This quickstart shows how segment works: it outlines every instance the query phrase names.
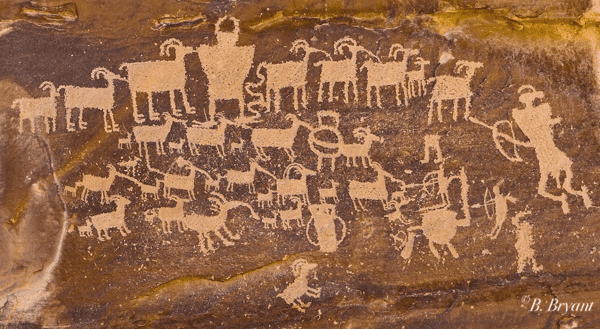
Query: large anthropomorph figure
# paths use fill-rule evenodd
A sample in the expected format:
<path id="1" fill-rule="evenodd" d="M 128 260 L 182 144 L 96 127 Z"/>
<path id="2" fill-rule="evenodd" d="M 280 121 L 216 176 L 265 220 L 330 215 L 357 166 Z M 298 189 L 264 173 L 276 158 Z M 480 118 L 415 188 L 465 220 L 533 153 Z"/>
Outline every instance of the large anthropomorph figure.
<path id="1" fill-rule="evenodd" d="M 534 148 L 539 163 L 540 179 L 538 187 L 538 192 L 540 195 L 562 203 L 562 209 L 564 213 L 569 213 L 569 208 L 566 194 L 556 195 L 549 193 L 546 188 L 549 177 L 553 177 L 556 181 L 557 187 L 570 194 L 583 197 L 584 204 L 587 208 L 591 207 L 591 202 L 586 187 L 582 186 L 580 191 L 574 190 L 571 185 L 573 176 L 572 168 L 572 161 L 568 158 L 566 154 L 556 147 L 553 138 L 553 126 L 559 123 L 562 118 L 551 118 L 552 114 L 550 106 L 547 102 L 534 106 L 534 102 L 538 99 L 542 100 L 545 94 L 541 91 L 537 91 L 532 85 L 525 85 L 519 88 L 519 100 L 525 105 L 523 109 L 518 108 L 512 109 L 512 118 L 529 140 L 528 146 Z M 565 178 L 561 185 L 561 172 L 565 172 Z"/>

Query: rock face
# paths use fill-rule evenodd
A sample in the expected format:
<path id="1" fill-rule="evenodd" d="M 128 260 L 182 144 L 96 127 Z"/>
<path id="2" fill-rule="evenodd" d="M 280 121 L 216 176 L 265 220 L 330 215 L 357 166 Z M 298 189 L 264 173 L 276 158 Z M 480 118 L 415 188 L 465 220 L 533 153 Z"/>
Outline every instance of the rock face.
<path id="1" fill-rule="evenodd" d="M 598 117 L 598 29 L 595 3 L 548 1 L 525 5 L 509 1 L 467 2 L 329 2 L 219 3 L 139 1 L 115 2 L 43 2 L 2 5 L 0 72 L 0 323 L 9 327 L 270 327 L 597 328 L 597 244 L 600 167 Z"/>

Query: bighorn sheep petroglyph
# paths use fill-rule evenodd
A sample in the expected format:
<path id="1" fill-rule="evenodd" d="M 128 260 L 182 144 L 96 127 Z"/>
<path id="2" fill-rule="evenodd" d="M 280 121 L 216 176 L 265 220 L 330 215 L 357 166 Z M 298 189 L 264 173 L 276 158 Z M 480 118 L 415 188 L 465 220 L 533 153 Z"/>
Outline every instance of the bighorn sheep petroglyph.
<path id="1" fill-rule="evenodd" d="M 108 177 L 102 177 L 84 174 L 81 181 L 80 181 L 75 184 L 75 188 L 83 187 L 83 191 L 81 195 L 81 200 L 86 201 L 89 192 L 92 191 L 101 193 L 101 203 L 107 203 L 108 197 L 108 192 L 113 184 L 114 180 L 118 173 L 113 165 L 109 164 L 108 163 L 107 167 L 109 171 Z"/>
<path id="2" fill-rule="evenodd" d="M 149 115 L 150 120 L 159 120 L 159 114 L 154 111 L 153 106 L 153 93 L 166 92 L 170 93 L 170 102 L 173 115 L 178 117 L 181 113 L 177 110 L 175 102 L 175 90 L 181 91 L 185 109 L 188 114 L 194 114 L 195 110 L 189 104 L 185 90 L 186 78 L 186 69 L 184 59 L 185 55 L 194 51 L 193 47 L 185 47 L 179 40 L 171 38 L 163 42 L 160 48 L 160 56 L 168 55 L 172 49 L 176 58 L 172 61 L 156 61 L 125 63 L 120 66 L 121 71 L 126 68 L 128 76 L 127 78 L 130 88 L 133 106 L 133 115 L 136 122 L 141 123 L 145 122 L 143 114 L 139 114 L 138 107 L 136 99 L 139 92 L 147 93 L 148 97 Z"/>
<path id="3" fill-rule="evenodd" d="M 381 165 L 377 163 L 373 163 L 373 167 L 376 171 L 377 175 L 376 181 L 372 182 L 362 182 L 350 180 L 349 185 L 349 194 L 354 206 L 356 210 L 365 209 L 364 204 L 361 203 L 361 200 L 374 200 L 381 201 L 386 208 L 389 194 L 386 187 L 385 179 L 386 177 L 393 181 L 398 182 L 393 176 L 382 169 Z"/>
<path id="4" fill-rule="evenodd" d="M 259 165 L 254 159 L 250 159 L 250 169 L 247 171 L 227 170 L 227 171 L 223 178 L 227 180 L 227 191 L 229 192 L 233 191 L 233 185 L 244 185 L 248 186 L 250 193 L 256 193 L 254 183 L 255 175 L 257 171 L 261 172 L 275 179 L 275 176 Z"/>
<path id="5" fill-rule="evenodd" d="M 345 165 L 358 166 L 358 160 L 361 160 L 364 167 L 370 166 L 370 161 L 369 152 L 371 148 L 372 143 L 375 141 L 383 143 L 383 138 L 377 136 L 371 133 L 370 128 L 364 128 L 361 127 L 354 129 L 353 133 L 355 137 L 361 140 L 361 143 L 347 144 L 340 144 L 340 154 L 346 156 Z"/>
<path id="6" fill-rule="evenodd" d="M 290 87 L 294 89 L 294 109 L 298 111 L 299 99 L 299 92 L 302 92 L 302 103 L 306 106 L 308 99 L 306 87 L 307 81 L 308 63 L 310 54 L 323 51 L 309 46 L 308 41 L 300 39 L 295 41 L 292 45 L 291 52 L 297 54 L 300 50 L 304 50 L 304 57 L 299 61 L 289 61 L 281 63 L 269 63 L 263 62 L 258 65 L 256 72 L 260 79 L 259 83 L 248 83 L 245 88 L 250 95 L 261 98 L 265 107 L 269 107 L 272 101 L 271 97 L 271 93 L 275 94 L 274 106 L 276 112 L 280 112 L 281 102 L 281 89 Z M 259 93 L 254 92 L 249 88 L 257 88 L 263 84 L 266 84 L 265 96 Z M 265 73 L 260 73 L 263 69 Z"/>
<path id="7" fill-rule="evenodd" d="M 169 233 L 173 232 L 169 224 L 175 222 L 175 226 L 181 225 L 184 218 L 184 203 L 186 200 L 174 196 L 172 198 L 176 203 L 175 207 L 164 207 L 151 209 L 145 213 L 145 220 L 152 223 L 155 218 L 158 218 L 161 222 L 161 228 L 164 233 Z M 180 226 L 181 231 L 183 231 L 183 226 Z"/>
<path id="8" fill-rule="evenodd" d="M 393 44 L 390 48 L 388 57 L 392 60 L 383 63 L 379 63 L 371 60 L 366 62 L 361 66 L 361 71 L 364 67 L 367 71 L 367 104 L 373 105 L 371 94 L 372 87 L 375 87 L 375 91 L 377 106 L 381 107 L 379 88 L 384 86 L 395 85 L 396 97 L 397 104 L 403 104 L 400 98 L 400 87 L 402 87 L 404 99 L 405 103 L 408 98 L 408 93 L 406 83 L 406 73 L 409 56 L 419 55 L 419 50 L 406 48 L 399 44 Z M 398 61 L 397 57 L 399 53 L 402 53 L 402 60 Z"/>
<path id="9" fill-rule="evenodd" d="M 103 112 L 104 130 L 109 133 L 118 131 L 118 125 L 115 121 L 113 113 L 113 109 L 115 105 L 115 89 L 114 80 L 124 80 L 123 78 L 109 71 L 105 68 L 100 67 L 94 69 L 91 74 L 91 78 L 97 80 L 102 77 L 106 80 L 108 84 L 106 88 L 69 86 L 59 86 L 58 91 L 64 91 L 64 101 L 66 112 L 67 131 L 75 131 L 75 124 L 71 122 L 71 118 L 72 110 L 76 108 L 79 110 L 78 125 L 80 129 L 87 129 L 87 124 L 83 119 L 83 113 L 84 109 L 98 109 Z M 107 115 L 110 119 L 110 126 L 108 122 Z"/>
<path id="10" fill-rule="evenodd" d="M 235 123 L 225 118 L 221 115 L 215 115 L 218 120 L 218 124 L 216 129 L 192 126 L 193 127 L 187 127 L 186 131 L 186 135 L 192 155 L 200 155 L 199 148 L 201 146 L 213 146 L 217 149 L 219 157 L 225 157 L 224 148 L 226 140 L 225 132 L 228 125 L 234 125 Z"/>
<path id="11" fill-rule="evenodd" d="M 300 196 L 305 203 L 308 204 L 308 198 L 307 175 L 316 175 L 316 172 L 308 169 L 297 163 L 291 163 L 285 170 L 282 179 L 276 179 L 277 187 L 277 192 L 280 204 L 283 204 L 285 197 Z M 300 174 L 300 179 L 291 178 L 294 170 Z"/>
<path id="12" fill-rule="evenodd" d="M 329 86 L 328 101 L 332 100 L 334 84 L 338 82 L 346 84 L 345 101 L 347 104 L 349 100 L 350 82 L 353 86 L 354 99 L 358 98 L 357 87 L 357 58 L 360 51 L 366 52 L 373 58 L 378 58 L 362 46 L 359 46 L 355 40 L 349 37 L 345 37 L 335 42 L 334 47 L 334 54 L 339 55 L 343 54 L 343 48 L 346 47 L 350 53 L 350 58 L 336 61 L 330 60 L 322 61 L 315 63 L 315 66 L 321 66 L 321 70 L 318 100 L 320 103 L 323 98 L 324 84 L 328 82 Z"/>
<path id="13" fill-rule="evenodd" d="M 142 148 L 144 148 L 146 152 L 146 158 L 149 159 L 147 145 L 149 143 L 155 143 L 159 154 L 164 154 L 164 144 L 174 122 L 184 122 L 181 120 L 173 118 L 170 114 L 165 112 L 163 115 L 165 117 L 165 121 L 162 125 L 158 126 L 133 126 L 133 134 L 138 145 L 140 157 L 142 156 Z"/>
<path id="14" fill-rule="evenodd" d="M 109 240 L 108 230 L 111 228 L 117 228 L 124 236 L 132 232 L 127 227 L 125 221 L 125 208 L 130 202 L 129 200 L 119 195 L 115 195 L 110 198 L 110 201 L 114 201 L 117 206 L 116 210 L 108 213 L 99 214 L 91 217 L 90 221 L 96 229 L 98 233 L 98 239 L 102 241 Z"/>
<path id="15" fill-rule="evenodd" d="M 296 115 L 292 114 L 286 115 L 286 119 L 292 121 L 292 127 L 284 129 L 262 128 L 252 128 L 252 143 L 260 159 L 268 159 L 268 157 L 265 153 L 265 148 L 271 147 L 274 148 L 282 148 L 291 159 L 296 158 L 292 148 L 297 134 L 298 128 L 301 126 L 311 129 L 307 124 L 299 120 Z"/>
<path id="16" fill-rule="evenodd" d="M 453 120 L 458 121 L 458 103 L 460 99 L 465 99 L 465 111 L 464 118 L 468 119 L 470 115 L 470 106 L 472 93 L 470 84 L 477 69 L 483 67 L 483 63 L 461 60 L 456 62 L 454 72 L 459 75 L 461 71 L 464 71 L 464 76 L 440 76 L 429 79 L 428 82 L 435 81 L 429 106 L 428 120 L 428 124 L 431 124 L 433 120 L 434 107 L 437 102 L 437 116 L 439 122 L 443 122 L 442 113 L 442 101 L 449 100 L 453 101 Z"/>
<path id="17" fill-rule="evenodd" d="M 57 106 L 57 102 L 56 98 L 58 95 L 56 88 L 51 82 L 45 81 L 39 86 L 42 90 L 50 92 L 50 96 L 38 98 L 25 98 L 15 99 L 11 107 L 14 109 L 19 109 L 19 132 L 24 133 L 24 120 L 30 120 L 30 131 L 35 131 L 35 118 L 40 117 L 44 118 L 46 133 L 50 133 L 51 130 L 56 132 Z M 52 120 L 52 127 L 50 124 L 50 120 Z"/>
<path id="18" fill-rule="evenodd" d="M 410 71 L 409 70 L 406 74 L 408 81 L 408 92 L 409 98 L 413 98 L 419 96 L 423 96 L 425 93 L 425 88 L 427 80 L 425 78 L 425 66 L 430 64 L 430 61 L 426 61 L 421 57 L 417 57 L 415 64 L 419 66 L 419 69 Z"/>

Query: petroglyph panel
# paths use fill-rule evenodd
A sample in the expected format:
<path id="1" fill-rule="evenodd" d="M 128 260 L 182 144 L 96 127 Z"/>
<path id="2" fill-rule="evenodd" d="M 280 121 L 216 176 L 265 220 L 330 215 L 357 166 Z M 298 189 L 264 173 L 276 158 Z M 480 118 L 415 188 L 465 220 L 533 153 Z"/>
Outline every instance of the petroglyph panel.
<path id="1" fill-rule="evenodd" d="M 10 326 L 79 327 L 362 327 L 528 327 L 593 328 L 600 320 L 591 310 L 599 292 L 596 281 L 599 190 L 598 45 L 597 5 L 549 3 L 546 12 L 536 6 L 491 1 L 484 10 L 467 3 L 375 3 L 298 5 L 281 3 L 266 7 L 256 3 L 166 3 L 129 0 L 99 8 L 92 4 L 29 3 L 4 7 L 6 20 L 0 23 L 0 143 L 2 150 L 0 161 L 0 324 Z M 561 313 L 558 300 L 565 301 L 572 312 Z"/>

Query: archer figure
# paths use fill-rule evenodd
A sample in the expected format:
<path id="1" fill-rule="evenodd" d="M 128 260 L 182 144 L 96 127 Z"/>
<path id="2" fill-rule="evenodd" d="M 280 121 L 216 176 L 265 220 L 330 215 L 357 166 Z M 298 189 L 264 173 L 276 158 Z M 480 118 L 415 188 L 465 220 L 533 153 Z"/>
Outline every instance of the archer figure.
<path id="1" fill-rule="evenodd" d="M 547 192 L 547 184 L 549 177 L 554 178 L 558 188 L 562 189 L 567 193 L 582 197 L 586 208 L 593 206 L 586 187 L 582 185 L 581 191 L 573 190 L 572 185 L 573 172 L 571 168 L 573 163 L 566 154 L 556 147 L 553 138 L 553 126 L 559 123 L 563 118 L 552 118 L 551 108 L 547 102 L 536 106 L 532 105 L 538 99 L 543 99 L 544 95 L 543 91 L 537 91 L 532 85 L 524 85 L 518 89 L 520 101 L 525 105 L 524 109 L 512 109 L 512 117 L 530 142 L 519 141 L 514 137 L 498 132 L 498 125 L 508 121 L 498 121 L 494 126 L 490 126 L 472 117 L 468 118 L 473 122 L 488 128 L 492 130 L 495 144 L 499 151 L 509 160 L 515 162 L 523 161 L 516 151 L 516 146 L 524 146 L 534 148 L 539 164 L 540 178 L 538 186 L 538 194 L 552 200 L 561 202 L 562 209 L 565 214 L 569 212 L 569 207 L 566 194 L 556 195 Z M 514 144 L 514 157 L 510 156 L 501 146 L 499 136 Z M 560 178 L 562 171 L 566 177 L 561 185 Z"/>
<path id="2" fill-rule="evenodd" d="M 494 198 L 493 200 L 495 211 L 495 225 L 492 231 L 488 236 L 492 239 L 496 239 L 499 234 L 503 224 L 507 218 L 508 212 L 508 202 L 514 203 L 518 200 L 509 194 L 503 196 L 500 192 L 500 186 L 503 182 L 503 179 L 493 187 Z M 488 211 L 488 217 L 491 217 L 491 215 Z M 487 206 L 487 201 L 485 205 Z"/>

